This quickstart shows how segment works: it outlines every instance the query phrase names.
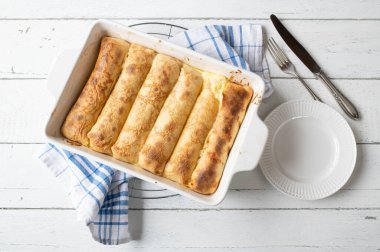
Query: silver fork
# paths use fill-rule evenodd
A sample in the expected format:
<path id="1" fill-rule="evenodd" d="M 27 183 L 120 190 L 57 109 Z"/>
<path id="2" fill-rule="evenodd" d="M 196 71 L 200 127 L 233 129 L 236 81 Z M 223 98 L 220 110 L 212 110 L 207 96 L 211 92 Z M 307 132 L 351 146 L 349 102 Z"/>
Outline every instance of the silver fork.
<path id="1" fill-rule="evenodd" d="M 275 39 L 271 38 L 269 39 L 268 40 L 268 47 L 269 51 L 277 65 L 278 65 L 283 72 L 291 75 L 297 78 L 303 85 L 308 91 L 313 98 L 313 99 L 317 101 L 322 102 L 322 101 L 313 91 L 308 85 L 300 76 L 297 72 L 294 66 L 274 40 Z"/>

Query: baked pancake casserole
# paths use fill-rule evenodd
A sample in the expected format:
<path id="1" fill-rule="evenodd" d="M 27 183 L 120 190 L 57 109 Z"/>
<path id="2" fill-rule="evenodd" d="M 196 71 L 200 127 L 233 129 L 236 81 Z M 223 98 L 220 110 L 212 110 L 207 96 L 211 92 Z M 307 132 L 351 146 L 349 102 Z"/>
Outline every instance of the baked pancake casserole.
<path id="1" fill-rule="evenodd" d="M 102 37 L 98 56 L 95 66 L 78 98 L 67 115 L 61 129 L 62 135 L 70 141 L 78 143 L 95 151 L 109 155 L 119 160 L 133 164 L 152 173 L 166 178 L 202 194 L 213 194 L 217 189 L 229 154 L 254 93 L 250 86 L 232 82 L 224 76 L 199 70 L 175 58 L 124 40 L 110 37 Z"/>

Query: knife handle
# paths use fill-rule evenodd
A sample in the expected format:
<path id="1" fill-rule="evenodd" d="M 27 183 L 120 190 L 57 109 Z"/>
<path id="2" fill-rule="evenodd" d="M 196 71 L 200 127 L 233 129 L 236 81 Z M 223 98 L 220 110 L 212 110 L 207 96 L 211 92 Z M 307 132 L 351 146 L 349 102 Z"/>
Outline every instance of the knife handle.
<path id="1" fill-rule="evenodd" d="M 359 114 L 357 110 L 353 104 L 342 94 L 322 71 L 319 72 L 315 74 L 315 75 L 324 82 L 324 83 L 328 88 L 334 97 L 335 99 L 346 114 L 351 118 L 355 120 L 359 120 Z"/>

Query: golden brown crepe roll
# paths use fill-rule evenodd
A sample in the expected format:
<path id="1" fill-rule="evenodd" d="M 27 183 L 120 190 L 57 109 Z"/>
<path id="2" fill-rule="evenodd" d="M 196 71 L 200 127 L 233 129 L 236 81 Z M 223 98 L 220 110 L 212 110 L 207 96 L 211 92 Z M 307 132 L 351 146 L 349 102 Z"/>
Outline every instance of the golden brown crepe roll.
<path id="1" fill-rule="evenodd" d="M 169 56 L 161 54 L 158 54 L 155 58 L 147 77 L 142 86 L 133 105 L 121 132 L 116 142 L 111 149 L 114 157 L 120 160 L 132 163 L 136 163 L 138 159 L 138 154 L 155 122 L 162 107 L 168 95 L 172 89 L 178 78 L 180 73 L 182 63 L 178 60 Z"/>
<path id="2" fill-rule="evenodd" d="M 173 153 L 165 167 L 163 176 L 179 183 L 186 184 L 190 178 L 193 170 L 196 165 L 205 140 L 215 120 L 218 110 L 219 103 L 212 91 L 211 84 L 211 76 L 208 74 L 203 74 L 204 80 L 203 90 L 198 98 L 182 132 L 178 142 L 174 149 Z"/>
<path id="3" fill-rule="evenodd" d="M 86 146 L 90 143 L 87 134 L 95 123 L 120 74 L 124 58 L 127 54 L 129 47 L 128 43 L 120 39 L 104 37 L 101 42 L 99 54 L 94 68 L 89 78 L 78 99 L 69 113 L 61 129 L 63 136 L 69 139 L 80 143 Z"/>
<path id="4" fill-rule="evenodd" d="M 112 92 L 98 118 L 95 124 L 89 132 L 88 135 L 90 148 L 96 151 L 112 155 L 111 148 L 115 142 L 127 118 L 137 94 L 149 71 L 156 53 L 152 50 L 133 43 L 129 50 L 128 55 L 123 65 L 123 69 L 119 78 Z"/>
<path id="5" fill-rule="evenodd" d="M 138 165 L 143 168 L 153 173 L 161 175 L 164 169 L 164 167 L 172 152 L 189 115 L 198 96 L 201 90 L 203 82 L 201 73 L 197 70 L 187 65 L 183 65 L 179 78 L 175 86 L 166 100 L 154 125 L 139 155 Z"/>
<path id="6" fill-rule="evenodd" d="M 214 193 L 218 186 L 229 152 L 232 147 L 233 143 L 245 114 L 248 105 L 252 96 L 252 89 L 249 87 L 236 84 L 229 82 L 223 91 L 222 100 L 216 120 L 207 138 L 197 165 L 192 174 L 189 186 L 193 190 L 203 194 L 209 194 Z"/>

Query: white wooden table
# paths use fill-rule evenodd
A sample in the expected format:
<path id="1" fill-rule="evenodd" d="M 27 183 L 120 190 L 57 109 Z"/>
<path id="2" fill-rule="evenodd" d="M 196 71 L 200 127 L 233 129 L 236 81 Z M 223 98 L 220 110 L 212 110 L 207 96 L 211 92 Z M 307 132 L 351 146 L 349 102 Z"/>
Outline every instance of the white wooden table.
<path id="1" fill-rule="evenodd" d="M 369 251 L 380 250 L 380 33 L 380 2 L 375 0 L 325 0 L 321 1 L 283 0 L 230 1 L 212 0 L 195 0 L 183 2 L 176 0 L 151 1 L 145 0 L 126 1 L 118 0 L 99 1 L 85 0 L 80 2 L 76 0 L 55 1 L 1 0 L 0 6 L 0 251 L 56 251 L 94 251 L 107 249 L 129 251 L 134 248 L 141 250 L 154 251 L 191 250 L 198 251 L 208 248 L 218 251 L 237 249 L 245 251 L 330 251 Z M 359 108 L 362 118 L 358 123 L 348 119 L 357 139 L 358 157 L 356 168 L 352 177 L 342 190 L 327 199 L 316 201 L 299 201 L 284 196 L 267 183 L 259 169 L 239 174 L 235 177 L 225 201 L 217 207 L 202 206 L 184 198 L 137 180 L 131 183 L 130 216 L 130 228 L 134 240 L 127 245 L 106 247 L 93 241 L 85 225 L 77 221 L 75 212 L 60 185 L 36 158 L 44 143 L 43 128 L 54 100 L 45 87 L 45 79 L 54 59 L 61 48 L 74 47 L 81 41 L 88 26 L 93 20 L 101 18 L 110 19 L 127 25 L 144 22 L 166 22 L 191 28 L 206 24 L 222 23 L 229 24 L 246 23 L 254 20 L 264 26 L 267 36 L 273 36 L 286 48 L 268 20 L 270 13 L 278 14 L 285 24 L 312 53 L 337 85 Z M 308 94 L 297 81 L 281 73 L 269 58 L 275 93 L 262 106 L 260 114 L 264 117 L 279 104 L 295 98 L 310 99 Z M 342 113 L 328 92 L 289 51 L 288 54 L 307 81 L 326 102 Z"/>

